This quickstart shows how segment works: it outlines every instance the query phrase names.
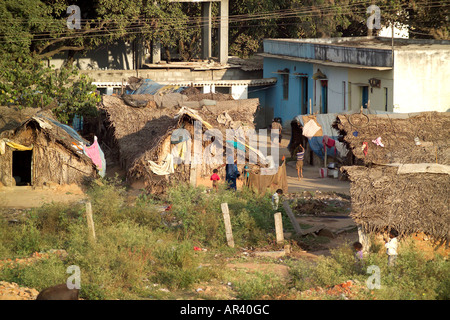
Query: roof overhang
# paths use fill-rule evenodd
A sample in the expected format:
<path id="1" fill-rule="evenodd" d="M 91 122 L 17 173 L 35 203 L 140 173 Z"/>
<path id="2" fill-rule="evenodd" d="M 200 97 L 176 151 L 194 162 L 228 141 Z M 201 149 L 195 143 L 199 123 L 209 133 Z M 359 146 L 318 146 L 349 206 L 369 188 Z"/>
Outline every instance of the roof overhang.
<path id="1" fill-rule="evenodd" d="M 254 79 L 244 80 L 210 80 L 188 81 L 174 81 L 170 82 L 164 81 L 158 82 L 159 84 L 166 85 L 185 87 L 191 86 L 192 87 L 198 87 L 211 86 L 213 85 L 219 87 L 242 86 L 254 87 L 257 86 L 264 86 L 273 85 L 277 83 L 277 78 L 273 77 L 273 78 Z M 126 87 L 128 84 L 128 82 L 91 82 L 98 88 L 117 88 Z"/>
<path id="2" fill-rule="evenodd" d="M 381 71 L 385 71 L 392 70 L 392 67 L 388 67 L 372 66 L 352 64 L 327 61 L 311 59 L 295 57 L 290 56 L 273 54 L 265 53 L 260 53 L 257 55 L 267 58 L 273 58 L 300 62 L 311 63 L 320 65 L 346 68 L 361 69 L 367 69 Z"/>

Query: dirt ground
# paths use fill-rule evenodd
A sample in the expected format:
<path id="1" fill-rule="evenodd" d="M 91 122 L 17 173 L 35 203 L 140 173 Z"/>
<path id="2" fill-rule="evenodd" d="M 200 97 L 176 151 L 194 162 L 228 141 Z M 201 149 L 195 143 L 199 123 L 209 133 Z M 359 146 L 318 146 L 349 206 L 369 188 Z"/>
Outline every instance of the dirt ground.
<path id="1" fill-rule="evenodd" d="M 27 208 L 39 207 L 46 203 L 57 202 L 70 202 L 83 200 L 86 196 L 83 191 L 82 188 L 77 185 L 64 185 L 60 186 L 55 185 L 50 187 L 42 188 L 34 188 L 30 186 L 8 187 L 0 186 L 0 207 L 4 208 L 28 209 Z"/>

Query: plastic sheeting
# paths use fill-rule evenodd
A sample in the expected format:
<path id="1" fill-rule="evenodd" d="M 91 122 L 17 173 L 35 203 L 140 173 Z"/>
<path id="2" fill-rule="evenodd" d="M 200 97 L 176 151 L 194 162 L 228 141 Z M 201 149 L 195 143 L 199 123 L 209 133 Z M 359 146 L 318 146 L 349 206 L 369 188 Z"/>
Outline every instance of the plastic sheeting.
<path id="1" fill-rule="evenodd" d="M 146 94 L 155 95 L 159 93 L 179 92 L 183 91 L 186 87 L 173 86 L 169 85 L 164 85 L 156 82 L 150 79 L 144 79 L 143 83 L 135 90 L 133 91 L 127 90 L 127 94 Z"/>
<path id="2" fill-rule="evenodd" d="M 32 150 L 33 148 L 33 146 L 28 147 L 14 142 L 7 139 L 5 141 L 6 145 L 8 145 L 10 147 L 20 151 L 25 151 Z M 3 151 L 2 155 L 4 153 Z"/>
<path id="3" fill-rule="evenodd" d="M 59 127 L 65 131 L 75 140 L 81 143 L 86 145 L 89 144 L 88 141 L 87 141 L 80 136 L 77 131 L 76 131 L 71 127 L 67 125 L 63 124 L 48 118 L 45 118 L 49 121 L 55 125 Z"/>
<path id="4" fill-rule="evenodd" d="M 311 150 L 323 160 L 325 153 L 325 148 L 327 148 L 327 155 L 344 157 L 348 151 L 343 144 L 338 141 L 339 133 L 332 127 L 332 123 L 335 121 L 337 114 L 318 114 L 314 116 L 308 115 L 297 115 L 294 119 L 300 122 L 303 126 L 305 132 L 305 126 L 312 129 L 308 135 L 308 130 L 304 134 L 308 139 Z M 335 141 L 335 146 L 331 147 L 324 145 L 323 141 L 325 136 Z M 317 130 L 317 126 L 321 128 Z"/>

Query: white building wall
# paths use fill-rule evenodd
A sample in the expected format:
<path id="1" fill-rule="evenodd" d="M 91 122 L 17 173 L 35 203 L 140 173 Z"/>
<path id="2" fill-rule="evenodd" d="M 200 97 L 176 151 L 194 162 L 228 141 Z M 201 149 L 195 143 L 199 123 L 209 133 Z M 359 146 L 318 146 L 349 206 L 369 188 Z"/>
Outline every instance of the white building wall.
<path id="1" fill-rule="evenodd" d="M 314 64 L 313 67 L 313 74 L 317 72 L 318 69 L 327 76 L 328 82 L 328 113 L 338 113 L 343 111 L 348 110 L 348 69 L 344 68 L 327 66 Z M 321 94 L 322 96 L 321 82 L 318 80 L 314 81 L 315 83 L 315 93 L 314 106 L 314 111 L 320 113 L 321 107 Z M 345 82 L 345 93 L 344 90 L 343 82 Z M 344 104 L 344 94 L 345 96 L 345 107 Z"/>
<path id="2" fill-rule="evenodd" d="M 417 49 L 413 50 L 394 50 L 394 95 L 393 100 L 394 108 L 394 112 L 404 113 L 414 112 L 435 111 L 444 112 L 450 110 L 450 49 L 430 50 L 424 50 Z"/>
<path id="3" fill-rule="evenodd" d="M 368 92 L 369 108 L 373 110 L 393 112 L 393 79 L 392 81 L 393 74 L 393 70 L 382 71 L 352 68 L 348 70 L 349 92 L 348 98 L 349 106 L 348 110 L 359 111 L 362 105 L 362 97 L 361 84 L 369 84 L 369 79 L 373 78 L 381 80 L 380 88 L 376 88 L 368 87 Z M 387 91 L 387 98 L 386 95 L 386 89 Z"/>
<path id="4" fill-rule="evenodd" d="M 233 85 L 235 86 L 231 86 L 231 93 L 232 97 L 236 100 L 243 99 L 248 99 L 248 85 Z"/>
<path id="5" fill-rule="evenodd" d="M 110 69 L 117 70 L 134 70 L 134 55 L 132 50 L 132 46 L 130 43 L 120 42 L 116 44 L 103 45 L 96 49 L 83 54 L 76 53 L 74 61 L 74 65 L 78 67 L 81 70 L 106 70 Z M 62 66 L 67 57 L 67 53 L 54 56 L 49 63 L 58 69 Z"/>
<path id="6" fill-rule="evenodd" d="M 397 23 L 394 26 L 394 38 L 403 38 L 408 39 L 409 37 L 409 33 L 408 26 L 404 25 L 401 25 Z M 382 37 L 386 37 L 388 38 L 392 37 L 392 26 L 388 25 L 388 26 L 381 27 L 383 28 L 378 32 L 378 36 Z"/>

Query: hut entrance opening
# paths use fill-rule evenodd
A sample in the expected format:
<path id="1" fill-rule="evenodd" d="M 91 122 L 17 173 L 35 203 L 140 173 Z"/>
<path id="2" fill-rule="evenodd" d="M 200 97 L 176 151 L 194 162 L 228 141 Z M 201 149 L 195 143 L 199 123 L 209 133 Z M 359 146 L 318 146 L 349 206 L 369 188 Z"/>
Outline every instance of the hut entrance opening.
<path id="1" fill-rule="evenodd" d="M 27 151 L 13 151 L 12 168 L 12 175 L 16 182 L 16 186 L 24 186 L 31 185 L 32 179 L 32 150 Z"/>

